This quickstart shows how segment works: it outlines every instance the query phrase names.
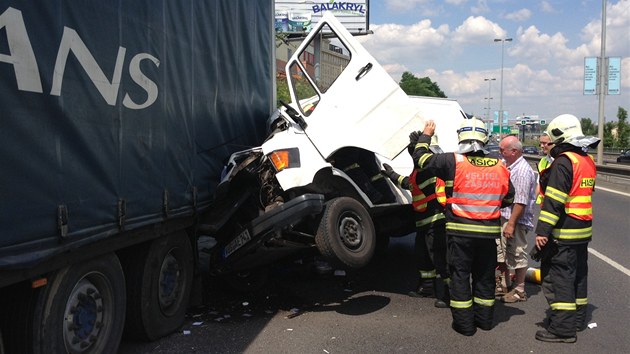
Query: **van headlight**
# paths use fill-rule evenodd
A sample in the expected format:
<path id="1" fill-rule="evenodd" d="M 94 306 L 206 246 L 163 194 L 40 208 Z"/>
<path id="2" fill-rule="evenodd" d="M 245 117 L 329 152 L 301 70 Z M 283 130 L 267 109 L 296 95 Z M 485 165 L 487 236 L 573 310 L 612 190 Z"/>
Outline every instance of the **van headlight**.
<path id="1" fill-rule="evenodd" d="M 290 148 L 288 149 L 284 149 L 276 150 L 272 152 L 267 155 L 277 172 L 279 172 L 287 168 L 293 168 L 300 167 L 300 159 L 299 152 L 298 148 Z"/>

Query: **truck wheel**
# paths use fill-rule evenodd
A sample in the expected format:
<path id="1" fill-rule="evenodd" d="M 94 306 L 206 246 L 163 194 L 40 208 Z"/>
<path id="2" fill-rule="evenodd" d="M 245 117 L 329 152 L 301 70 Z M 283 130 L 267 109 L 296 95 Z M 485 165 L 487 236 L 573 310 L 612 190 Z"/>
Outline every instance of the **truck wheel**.
<path id="1" fill-rule="evenodd" d="M 118 258 L 112 253 L 104 256 L 81 263 L 71 265 L 56 272 L 48 278 L 49 282 L 38 294 L 34 305 L 33 336 L 33 353 L 115 353 L 120 343 L 124 322 L 126 301 L 124 275 Z"/>
<path id="2" fill-rule="evenodd" d="M 317 231 L 315 239 L 317 247 L 324 257 L 336 264 L 353 268 L 360 268 L 367 265 L 374 254 L 376 243 L 375 230 L 371 217 L 364 207 L 356 200 L 346 197 L 341 197 L 332 200 L 325 209 Z"/>
<path id="3" fill-rule="evenodd" d="M 178 328 L 184 321 L 193 281 L 193 254 L 190 242 L 185 232 L 179 232 L 152 241 L 148 247 L 135 248 L 133 252 L 126 253 L 124 260 L 125 274 L 127 283 L 128 295 L 127 319 L 125 326 L 125 334 L 133 338 L 145 340 L 154 340 L 172 332 Z"/>

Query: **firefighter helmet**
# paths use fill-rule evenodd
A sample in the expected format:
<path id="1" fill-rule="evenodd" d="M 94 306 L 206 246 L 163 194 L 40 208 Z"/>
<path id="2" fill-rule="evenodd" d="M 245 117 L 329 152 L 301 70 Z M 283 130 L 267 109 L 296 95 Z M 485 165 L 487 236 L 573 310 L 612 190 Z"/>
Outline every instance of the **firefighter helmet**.
<path id="1" fill-rule="evenodd" d="M 563 114 L 554 118 L 549 124 L 545 132 L 551 139 L 554 144 L 567 143 L 571 143 L 584 138 L 580 122 L 574 115 L 568 114 Z"/>
<path id="2" fill-rule="evenodd" d="M 488 133 L 483 122 L 479 118 L 473 117 L 469 119 L 464 119 L 460 125 L 459 129 L 457 130 L 459 143 L 474 140 L 481 142 L 482 144 L 486 144 L 488 140 Z"/>

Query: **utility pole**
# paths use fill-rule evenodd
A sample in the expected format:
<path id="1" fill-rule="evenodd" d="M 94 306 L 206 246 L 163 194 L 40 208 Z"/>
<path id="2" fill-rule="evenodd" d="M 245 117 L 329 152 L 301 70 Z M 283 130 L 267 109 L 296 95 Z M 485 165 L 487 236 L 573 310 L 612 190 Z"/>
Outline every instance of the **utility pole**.
<path id="1" fill-rule="evenodd" d="M 489 87 L 489 91 L 488 96 L 486 99 L 488 100 L 487 105 L 487 120 L 492 123 L 491 127 L 489 130 L 491 133 L 493 129 L 493 120 L 492 120 L 490 115 L 491 113 L 491 109 L 490 100 L 492 99 L 491 90 L 491 83 L 492 81 L 496 81 L 496 78 L 485 78 L 484 81 L 488 81 Z"/>
<path id="2" fill-rule="evenodd" d="M 510 42 L 514 39 L 510 38 L 502 38 L 500 39 L 494 39 L 494 42 L 501 42 L 501 73 L 500 78 L 501 76 L 500 91 L 500 107 L 498 112 L 499 124 L 499 137 L 500 139 L 503 132 L 503 126 L 502 128 L 503 120 L 503 79 L 504 57 L 504 42 Z"/>
<path id="3" fill-rule="evenodd" d="M 598 71 L 599 105 L 598 128 L 598 137 L 600 142 L 597 148 L 597 156 L 596 161 L 599 166 L 603 164 L 604 133 L 605 117 L 604 113 L 605 99 L 605 84 L 607 67 L 605 58 L 606 48 L 606 0 L 602 0 L 602 18 L 601 41 L 601 53 L 597 63 Z"/>

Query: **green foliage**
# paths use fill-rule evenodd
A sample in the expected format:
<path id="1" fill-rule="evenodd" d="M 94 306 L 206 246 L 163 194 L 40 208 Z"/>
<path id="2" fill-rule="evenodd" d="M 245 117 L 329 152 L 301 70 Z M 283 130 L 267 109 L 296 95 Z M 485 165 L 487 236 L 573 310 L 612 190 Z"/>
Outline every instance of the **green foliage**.
<path id="1" fill-rule="evenodd" d="M 581 118 L 580 121 L 581 125 L 584 135 L 591 136 L 597 136 L 598 134 L 598 130 L 596 125 L 592 122 L 590 118 Z"/>
<path id="2" fill-rule="evenodd" d="M 614 138 L 612 134 L 612 130 L 616 127 L 614 122 L 606 122 L 604 126 L 604 142 L 603 140 L 604 147 L 613 147 L 614 145 Z"/>
<path id="3" fill-rule="evenodd" d="M 283 101 L 287 103 L 291 102 L 291 98 L 287 81 L 286 77 L 283 75 L 277 77 L 276 81 L 277 89 L 277 107 L 281 107 L 280 101 Z M 293 82 L 294 82 L 296 86 L 297 96 L 299 98 L 311 97 L 316 93 L 306 78 L 300 76 L 296 76 Z"/>
<path id="4" fill-rule="evenodd" d="M 415 77 L 412 73 L 408 72 L 404 72 L 401 79 L 399 84 L 403 91 L 409 95 L 421 96 L 440 97 L 447 97 L 444 93 L 440 88 L 437 83 L 431 81 L 429 77 L 419 78 Z"/>
<path id="5" fill-rule="evenodd" d="M 627 148 L 629 145 L 630 131 L 630 127 L 626 120 L 627 120 L 628 112 L 623 108 L 618 106 L 618 111 L 617 116 L 618 120 L 617 125 L 617 139 L 615 139 L 615 147 L 623 148 Z"/>

